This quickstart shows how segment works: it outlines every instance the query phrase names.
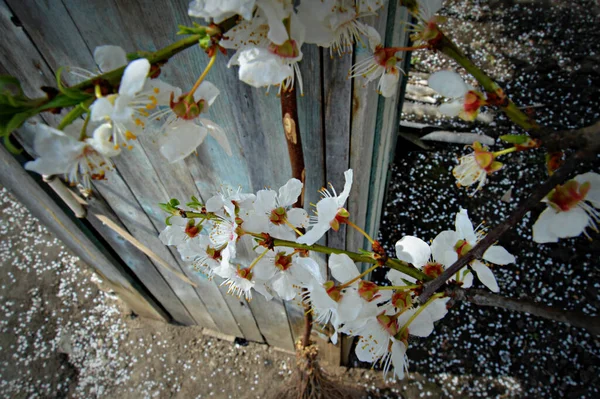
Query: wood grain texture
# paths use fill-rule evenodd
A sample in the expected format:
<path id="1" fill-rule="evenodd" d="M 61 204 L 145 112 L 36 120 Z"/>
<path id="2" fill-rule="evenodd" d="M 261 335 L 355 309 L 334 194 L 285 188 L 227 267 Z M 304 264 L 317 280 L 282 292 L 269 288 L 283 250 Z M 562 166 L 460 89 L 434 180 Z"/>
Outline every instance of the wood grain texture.
<path id="1" fill-rule="evenodd" d="M 347 54 L 342 57 L 335 56 L 331 57 L 325 50 L 323 56 L 323 87 L 324 95 L 323 99 L 325 150 L 325 176 L 327 184 L 331 183 L 338 193 L 342 191 L 344 184 L 344 172 L 349 168 L 350 162 L 349 156 L 350 142 L 350 128 L 352 108 L 352 81 L 347 78 L 348 72 L 352 65 L 352 55 Z M 338 232 L 330 231 L 327 235 L 327 244 L 332 247 L 346 249 L 346 226 L 342 225 Z"/>
<path id="2" fill-rule="evenodd" d="M 398 135 L 398 131 L 403 99 L 403 95 L 407 79 L 405 75 L 401 75 L 398 89 L 394 95 L 384 101 L 380 100 L 377 115 L 371 172 L 371 181 L 369 197 L 369 205 L 366 221 L 367 231 L 371 234 L 377 234 L 379 227 L 387 190 L 387 183 L 389 179 L 390 163 L 392 162 Z M 409 36 L 404 27 L 410 17 L 405 7 L 400 7 L 395 1 L 389 4 L 386 29 L 386 47 L 406 47 L 409 41 Z M 409 54 L 404 54 L 403 69 L 407 74 L 410 65 Z"/>
<path id="3" fill-rule="evenodd" d="M 0 146 L 0 181 L 2 185 L 12 192 L 23 205 L 68 247 L 87 264 L 93 268 L 121 297 L 128 306 L 137 313 L 150 317 L 164 320 L 168 317 L 139 284 L 135 283 L 117 261 L 106 253 L 102 252 L 90 238 L 81 231 L 82 227 L 69 217 L 65 211 L 59 206 L 49 194 L 44 191 L 3 146 Z"/>
<path id="4" fill-rule="evenodd" d="M 82 39 L 75 41 L 79 47 L 71 49 L 62 47 L 67 43 L 74 43 L 72 36 L 78 36 L 79 32 L 74 24 L 67 22 L 69 15 L 57 15 L 66 11 L 58 3 L 50 5 L 51 10 L 46 9 L 46 3 L 28 1 L 16 4 L 13 10 L 27 32 L 36 42 L 36 48 L 52 51 L 54 44 L 48 40 L 56 41 L 57 51 L 60 55 L 46 58 L 46 54 L 41 54 L 51 70 L 56 71 L 60 65 L 55 63 L 60 62 L 64 65 L 82 65 L 93 70 L 93 57 Z M 206 314 L 206 308 L 192 287 L 185 283 L 180 282 L 179 278 L 165 273 L 165 278 L 171 279 L 170 284 L 178 287 L 175 291 L 186 305 L 197 323 L 210 325 L 210 316 Z M 127 161 L 128 155 L 119 156 L 119 161 L 124 166 L 144 164 L 145 159 L 143 151 L 130 151 L 135 155 Z M 148 205 L 146 209 L 153 217 L 158 218 L 157 210 Z M 19 70 L 11 72 L 22 80 L 27 80 L 28 76 L 23 76 Z M 52 20 L 39 17 L 45 12 L 49 12 L 54 16 Z M 61 21 L 60 25 L 54 22 Z M 157 178 L 152 182 L 158 182 Z M 155 228 L 155 235 L 158 234 Z"/>
<path id="5" fill-rule="evenodd" d="M 277 301 L 267 303 L 258 294 L 251 303 L 224 294 L 219 281 L 202 280 L 189 270 L 176 253 L 161 245 L 156 235 L 164 226 L 164 215 L 156 204 L 177 196 L 183 203 L 191 194 L 206 200 L 224 184 L 239 186 L 250 192 L 267 187 L 277 189 L 292 176 L 281 120 L 280 106 L 276 86 L 267 95 L 264 89 L 255 89 L 239 81 L 236 68 L 226 69 L 227 57 L 219 55 L 218 63 L 206 78 L 222 90 L 207 117 L 220 125 L 227 133 L 233 154 L 230 158 L 210 136 L 198 149 L 197 153 L 178 163 L 166 164 L 148 137 L 141 136 L 133 150 L 125 152 L 115 160 L 117 168 L 115 186 L 102 182 L 96 186 L 99 194 L 97 206 L 117 219 L 132 235 L 200 285 L 196 290 L 180 281 L 105 231 L 101 233 L 125 259 L 137 276 L 151 269 L 146 278 L 156 297 L 161 296 L 178 319 L 189 319 L 227 334 L 269 343 L 290 350 L 301 329 L 302 312 L 298 306 Z M 339 192 L 343 187 L 345 169 L 354 168 L 354 185 L 347 206 L 355 223 L 365 227 L 370 234 L 376 234 L 386 189 L 388 167 L 395 142 L 401 96 L 385 99 L 377 96 L 374 83 L 365 88 L 362 81 L 346 79 L 350 65 L 368 55 L 361 47 L 352 55 L 330 58 L 329 51 L 310 46 L 303 46 L 304 58 L 300 65 L 304 80 L 304 97 L 298 97 L 299 121 L 306 166 L 305 208 L 319 200 L 318 189 L 330 181 Z M 90 0 L 84 1 L 0 0 L 1 35 L 0 50 L 6 55 L 0 62 L 0 69 L 20 77 L 28 94 L 39 95 L 39 85 L 54 85 L 53 72 L 61 65 L 72 65 L 96 70 L 92 54 L 96 46 L 106 44 L 120 45 L 130 52 L 136 50 L 153 51 L 175 41 L 176 24 L 191 25 L 187 12 L 189 0 L 158 2 L 150 0 Z M 200 48 L 193 48 L 176 56 L 162 67 L 161 78 L 184 89 L 190 87 L 207 64 L 208 58 Z M 408 19 L 405 10 L 390 2 L 380 16 L 366 21 L 375 25 L 388 45 L 404 45 L 406 37 L 400 22 Z M 332 247 L 354 249 L 366 246 L 363 237 L 343 226 L 340 232 L 330 232 L 325 240 Z M 250 262 L 255 254 L 250 248 L 242 248 L 243 262 Z M 325 256 L 318 259 L 325 271 Z M 11 21 L 13 11 L 17 17 L 17 25 Z M 52 124 L 56 117 L 44 115 Z M 339 354 L 340 349 L 333 347 L 332 354 Z"/>
<path id="6" fill-rule="evenodd" d="M 373 205 L 369 201 L 369 195 L 371 188 L 371 173 L 374 139 L 376 135 L 376 122 L 378 106 L 381 97 L 377 92 L 378 79 L 368 84 L 363 77 L 353 78 L 351 126 L 350 143 L 350 167 L 354 172 L 354 184 L 348 202 L 348 208 L 351 214 L 351 220 L 360 227 L 365 227 L 367 211 Z M 346 238 L 347 249 L 356 251 L 360 248 L 371 250 L 369 242 L 356 229 L 348 228 Z M 372 26 L 380 33 L 381 37 L 385 37 L 386 27 L 386 11 L 378 17 L 373 16 L 365 19 L 364 22 Z M 355 64 L 372 56 L 372 49 L 357 44 L 355 51 Z"/>

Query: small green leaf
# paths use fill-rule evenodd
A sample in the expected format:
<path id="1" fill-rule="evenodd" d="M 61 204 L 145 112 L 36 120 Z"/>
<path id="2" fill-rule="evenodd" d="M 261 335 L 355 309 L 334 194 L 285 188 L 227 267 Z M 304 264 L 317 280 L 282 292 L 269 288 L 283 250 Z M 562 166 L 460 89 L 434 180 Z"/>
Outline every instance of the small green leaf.
<path id="1" fill-rule="evenodd" d="M 172 214 L 174 209 L 173 208 L 170 204 L 166 203 L 160 203 L 158 204 L 161 209 L 166 212 Z"/>
<path id="2" fill-rule="evenodd" d="M 530 140 L 529 136 L 523 135 L 514 135 L 508 134 L 510 135 L 503 135 L 499 137 L 502 140 L 508 143 L 515 144 L 522 144 L 526 143 Z"/>
<path id="3" fill-rule="evenodd" d="M 180 205 L 180 204 L 179 200 L 178 200 L 174 198 L 172 198 L 169 202 L 169 203 L 172 207 L 176 207 Z"/>
<path id="4" fill-rule="evenodd" d="M 6 75 L 0 75 L 0 93 L 5 94 L 10 94 L 14 97 L 25 96 L 23 91 L 20 83 L 18 79 L 12 76 Z"/>
<path id="5" fill-rule="evenodd" d="M 171 215 L 169 216 L 165 219 L 165 223 L 167 226 L 171 226 L 171 224 L 170 219 L 175 215 Z"/>
<path id="6" fill-rule="evenodd" d="M 10 134 L 4 136 L 4 144 L 8 150 L 12 153 L 17 155 L 21 153 L 23 149 L 19 149 L 17 148 L 11 143 L 10 138 Z"/>
<path id="7" fill-rule="evenodd" d="M 63 86 L 62 82 L 61 77 L 64 67 L 60 67 L 57 71 L 55 76 L 58 90 L 67 97 L 71 99 L 82 101 L 91 97 L 91 94 L 87 93 L 74 89 Z"/>
<path id="8" fill-rule="evenodd" d="M 31 116 L 29 112 L 24 112 L 16 114 L 12 117 L 3 129 L 1 133 L 5 137 L 10 135 L 13 131 L 17 129 Z"/>

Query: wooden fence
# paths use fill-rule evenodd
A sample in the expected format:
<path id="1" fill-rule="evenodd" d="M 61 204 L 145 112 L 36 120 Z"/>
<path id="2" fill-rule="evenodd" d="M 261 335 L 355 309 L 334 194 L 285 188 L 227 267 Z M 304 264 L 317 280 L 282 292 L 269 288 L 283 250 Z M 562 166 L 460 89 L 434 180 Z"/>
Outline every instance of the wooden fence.
<path id="1" fill-rule="evenodd" d="M 123 152 L 115 159 L 116 171 L 108 176 L 108 181 L 95 182 L 93 197 L 88 200 L 85 224 L 91 231 L 92 241 L 85 237 L 81 223 L 67 226 L 72 236 L 85 238 L 66 242 L 80 255 L 88 246 L 104 243 L 112 255 L 100 261 L 88 256 L 84 259 L 125 292 L 137 292 L 142 299 L 130 306 L 149 309 L 145 314 L 166 318 L 185 325 L 199 325 L 228 335 L 265 343 L 290 351 L 302 328 L 302 310 L 299 305 L 275 300 L 267 302 L 259 294 L 250 302 L 226 294 L 217 278 L 212 281 L 199 277 L 181 261 L 176 251 L 161 244 L 157 233 L 164 228 L 165 215 L 156 204 L 174 197 L 184 201 L 192 195 L 207 200 L 223 182 L 252 192 L 267 186 L 278 188 L 290 178 L 291 171 L 281 120 L 279 97 L 238 82 L 236 69 L 227 69 L 223 58 L 207 78 L 221 89 L 221 94 L 210 110 L 210 118 L 226 130 L 234 152 L 231 158 L 209 137 L 198 149 L 198 154 L 174 164 L 167 164 L 142 134 L 132 150 Z M 306 44 L 302 50 L 305 56 L 300 64 L 304 82 L 304 96 L 298 98 L 299 117 L 306 167 L 306 204 L 317 202 L 319 188 L 330 182 L 336 187 L 343 187 L 343 171 L 354 168 L 355 183 L 347 206 L 355 223 L 362 225 L 373 235 L 377 231 L 384 198 L 389 164 L 396 140 L 401 92 L 388 99 L 378 96 L 374 84 L 365 88 L 362 81 L 347 79 L 348 70 L 353 63 L 369 54 L 358 45 L 353 55 L 331 58 L 328 52 Z M 55 86 L 55 72 L 62 66 L 76 66 L 91 70 L 97 69 L 91 54 L 96 46 L 107 44 L 120 45 L 128 51 L 140 50 L 154 51 L 174 41 L 177 24 L 191 25 L 187 14 L 188 0 L 155 1 L 151 0 L 0 0 L 0 73 L 17 76 L 29 96 L 41 96 L 40 86 Z M 194 48 L 179 54 L 163 68 L 162 79 L 184 88 L 190 87 L 209 60 L 200 48 Z M 407 40 L 403 23 L 408 17 L 405 9 L 392 0 L 378 15 L 367 21 L 378 29 L 387 46 L 404 46 Z M 174 269 L 185 274 L 196 286 L 191 285 L 140 251 L 99 221 L 94 215 L 104 215 L 145 245 Z M 343 227 L 340 232 L 328 235 L 328 245 L 355 250 L 366 246 L 363 237 Z M 17 135 L 23 146 L 31 153 L 32 136 L 25 125 Z M 349 350 L 338 345 L 327 348 L 333 360 Z M 47 123 L 56 124 L 58 116 L 46 114 L 41 116 Z M 14 166 L 6 161 L 1 174 L 12 173 Z M 47 212 L 39 203 L 30 202 L 38 214 Z M 103 263 L 121 264 L 107 273 Z M 19 178 L 34 180 L 23 172 Z"/>

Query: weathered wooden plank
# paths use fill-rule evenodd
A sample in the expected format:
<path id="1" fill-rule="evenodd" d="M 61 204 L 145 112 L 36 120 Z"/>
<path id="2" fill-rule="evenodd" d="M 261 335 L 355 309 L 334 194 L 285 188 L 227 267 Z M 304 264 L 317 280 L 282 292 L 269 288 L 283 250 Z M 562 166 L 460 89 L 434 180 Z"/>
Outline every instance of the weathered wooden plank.
<path id="1" fill-rule="evenodd" d="M 246 172 L 246 164 L 234 130 L 230 128 L 235 113 L 224 97 L 231 95 L 232 103 L 238 91 L 234 90 L 223 93 L 211 111 L 211 116 L 218 115 L 213 119 L 228 131 L 234 154 L 231 158 L 227 157 L 221 148 L 210 138 L 200 147 L 198 157 L 189 157 L 184 163 L 158 166 L 165 161 L 155 157 L 142 136 L 142 144 L 146 144 L 147 153 L 168 193 L 174 195 L 183 189 L 188 197 L 193 194 L 198 196 L 198 192 L 192 190 L 193 184 L 190 184 L 189 173 L 194 177 L 194 182 L 202 197 L 207 198 L 212 195 L 223 181 L 223 177 L 231 177 L 229 183 L 249 188 L 249 178 Z M 128 37 L 137 38 L 142 30 L 146 38 L 143 43 L 134 43 L 146 50 L 152 50 L 168 44 L 172 39 L 176 23 L 191 24 L 187 15 L 187 2 L 177 2 L 161 5 L 147 15 L 142 25 L 135 21 L 128 22 L 142 11 L 155 6 L 148 2 L 117 2 L 119 17 L 126 28 L 120 29 L 128 31 Z M 193 49 L 175 58 L 164 67 L 162 76 L 167 78 L 169 82 L 186 88 L 191 86 L 196 78 L 204 68 L 209 59 L 198 49 Z M 224 299 L 247 339 L 260 340 L 260 334 L 252 318 L 252 314 L 244 302 L 225 295 Z M 222 301 L 214 290 L 206 293 L 207 297 L 204 301 Z M 89 48 L 101 44 L 96 34 L 88 40 Z M 219 69 L 214 68 L 208 79 L 223 88 L 218 79 L 213 79 Z M 224 70 L 236 84 L 240 85 L 231 70 Z M 154 29 L 146 31 L 148 24 L 155 25 Z M 109 33 L 103 33 L 103 39 L 108 40 Z M 225 332 L 232 334 L 232 329 L 228 327 Z M 228 116 L 223 123 L 223 115 Z M 249 116 L 257 113 L 244 113 Z M 113 42 L 119 38 L 111 37 Z M 187 164 L 188 169 L 183 168 Z"/>
<path id="2" fill-rule="evenodd" d="M 2 56 L 0 59 L 0 73 L 19 77 L 24 93 L 31 98 L 42 97 L 46 95 L 40 88 L 43 86 L 51 86 L 55 85 L 55 80 L 51 71 L 46 62 L 21 26 L 21 22 L 15 17 L 8 7 L 4 0 L 0 0 L 0 41 L 0 53 Z M 58 120 L 59 116 L 48 113 L 44 113 L 41 117 L 50 122 Z"/>
<path id="3" fill-rule="evenodd" d="M 377 91 L 377 80 L 367 84 L 363 77 L 353 78 L 350 148 L 350 166 L 354 172 L 354 184 L 348 202 L 348 208 L 353 222 L 362 228 L 366 228 L 366 217 L 368 210 L 372 205 L 369 201 L 369 195 L 371 188 L 371 171 L 378 104 L 381 98 Z M 346 239 L 347 249 L 356 251 L 360 248 L 370 250 L 369 242 L 356 229 L 348 228 Z M 374 27 L 384 39 L 386 31 L 386 14 L 388 5 L 386 5 L 380 16 L 374 16 L 364 19 L 365 23 Z M 357 44 L 355 51 L 355 64 L 372 56 L 372 49 Z"/>
<path id="4" fill-rule="evenodd" d="M 352 56 L 347 54 L 342 57 L 335 56 L 329 57 L 325 51 L 323 57 L 323 68 L 324 106 L 325 152 L 325 173 L 326 181 L 332 184 L 339 193 L 344 187 L 344 172 L 349 168 L 350 162 L 349 155 L 352 102 L 352 82 L 347 78 L 348 72 L 352 65 Z M 346 249 L 346 226 L 342 225 L 338 232 L 329 232 L 327 236 L 327 244 L 332 247 Z"/>
<path id="5" fill-rule="evenodd" d="M 95 269 L 98 274 L 115 290 L 129 307 L 137 313 L 145 316 L 164 320 L 168 317 L 140 285 L 133 281 L 116 260 L 100 250 L 93 241 L 81 232 L 82 226 L 78 225 L 55 203 L 53 198 L 43 190 L 4 147 L 0 145 L 0 182 L 14 194 L 20 202 L 24 205 L 68 247 L 87 264 Z"/>
<path id="6" fill-rule="evenodd" d="M 49 43 L 46 38 L 51 38 L 58 41 L 56 45 L 59 49 L 60 57 L 53 57 L 47 60 L 50 68 L 56 70 L 60 65 L 53 65 L 54 62 L 60 62 L 69 65 L 93 65 L 92 55 L 84 43 L 81 48 L 64 48 L 65 43 L 70 43 L 74 39 L 66 37 L 79 35 L 75 24 L 66 22 L 66 17 L 56 15 L 54 21 L 38 17 L 46 9 L 44 4 L 39 11 L 37 2 L 28 2 L 25 8 L 21 3 L 14 10 L 16 15 L 28 32 L 36 32 L 31 36 L 37 40 L 38 48 L 49 49 L 54 48 L 54 43 Z M 193 287 L 180 281 L 178 277 L 164 273 L 165 278 L 170 278 L 172 286 L 178 286 L 175 292 L 183 295 L 182 299 L 198 323 L 202 323 L 203 320 L 210 320 L 210 316 L 203 314 L 206 309 Z M 134 157 L 126 163 L 127 154 L 119 158 L 123 167 L 140 164 L 140 160 Z M 52 13 L 67 12 L 59 7 L 52 9 Z M 65 22 L 60 25 L 55 24 L 55 20 Z M 151 207 L 145 208 L 151 212 L 157 212 Z M 143 153 L 135 152 L 136 155 L 144 154 Z M 23 80 L 28 77 L 20 76 Z M 69 59 L 71 55 L 74 59 Z"/>
<path id="7" fill-rule="evenodd" d="M 95 71 L 96 66 L 92 59 L 88 56 L 89 52 L 74 23 L 62 2 L 58 1 L 26 0 L 6 0 L 10 8 L 22 24 L 51 69 L 56 72 L 58 66 L 76 66 Z M 67 83 L 73 83 L 76 79 L 67 75 L 63 75 Z M 47 29 L 47 25 L 52 25 L 53 29 Z"/>
<path id="8" fill-rule="evenodd" d="M 156 232 L 149 222 L 146 215 L 139 208 L 128 204 L 138 204 L 123 180 L 117 172 L 111 174 L 111 184 L 106 191 L 103 182 L 96 182 L 94 196 L 88 200 L 88 213 L 86 218 L 112 247 L 140 280 L 168 312 L 175 321 L 185 325 L 197 324 L 177 295 L 158 270 L 148 258 L 112 230 L 99 221 L 94 214 L 99 214 L 108 216 L 121 227 L 128 228 L 119 221 L 123 220 L 132 230 L 134 236 L 144 239 L 144 233 L 156 236 Z M 34 133 L 28 121 L 19 131 L 17 136 L 20 142 L 28 153 L 35 156 L 33 148 Z M 212 320 L 201 313 L 195 316 L 200 319 L 200 324 L 210 328 L 216 328 Z M 104 199 L 98 192 L 104 192 L 110 199 L 117 192 L 116 202 L 113 198 L 114 207 L 106 203 Z M 185 284 L 176 276 L 171 277 L 180 284 Z M 121 214 L 121 218 L 117 217 L 113 210 Z M 162 269 L 163 274 L 167 271 Z M 142 229 L 141 233 L 138 229 Z"/>
<path id="9" fill-rule="evenodd" d="M 198 295 L 204 296 L 203 301 L 221 329 L 230 334 L 241 335 L 236 323 L 227 304 L 218 288 L 210 282 L 202 281 L 203 289 L 198 289 Z M 174 192 L 175 189 L 181 187 L 186 177 L 190 180 L 188 171 L 178 165 L 168 165 L 161 159 L 153 158 L 154 152 L 150 151 L 145 153 L 151 155 L 151 162 L 156 166 L 158 161 L 162 165 L 154 171 L 160 171 L 159 178 L 166 187 L 167 193 L 177 196 L 178 192 Z M 93 32 L 89 31 L 90 26 L 95 24 L 85 23 L 86 19 L 76 21 L 76 25 L 84 27 L 91 34 L 90 38 L 83 37 L 90 49 L 98 45 L 118 41 L 122 38 L 115 35 L 114 30 L 106 29 L 100 21 L 96 19 L 96 28 Z M 143 33 L 147 41 L 148 37 L 153 41 L 145 43 L 145 49 L 152 50 L 167 44 L 173 34 L 169 35 L 156 28 Z M 167 15 L 170 10 L 168 6 L 152 5 L 157 17 Z M 125 18 L 116 18 L 124 22 L 121 26 L 130 27 L 129 20 L 140 13 L 127 13 Z M 96 8 L 102 8 L 105 14 L 110 9 L 104 4 L 96 4 Z M 126 2 L 130 10 L 139 3 Z M 144 18 L 145 25 L 152 24 L 150 19 Z M 155 45 L 154 41 L 159 39 L 165 42 Z M 197 190 L 189 191 L 194 195 L 198 195 Z M 151 4 L 146 4 L 141 7 L 148 9 Z M 174 76 L 175 80 L 181 81 L 182 77 Z M 239 306 L 239 301 L 234 301 L 232 305 Z M 87 22 L 91 19 L 87 13 Z M 166 23 L 160 26 L 167 28 Z M 173 31 L 175 25 L 169 27 Z M 186 70 L 180 67 L 179 71 Z M 145 141 L 143 136 L 140 141 Z M 146 211 L 150 211 L 147 206 Z M 148 148 L 148 142 L 145 143 Z"/>
<path id="10" fill-rule="evenodd" d="M 367 231 L 371 234 L 377 234 L 379 227 L 389 175 L 389 166 L 392 161 L 397 139 L 397 133 L 402 106 L 404 88 L 406 84 L 406 76 L 402 75 L 399 84 L 399 89 L 393 97 L 379 103 L 377 122 L 375 133 L 373 158 L 371 172 L 371 185 L 369 197 L 370 206 L 367 213 Z M 404 28 L 410 17 L 405 7 L 399 6 L 395 1 L 389 4 L 386 32 L 386 47 L 403 47 L 407 45 L 409 38 L 409 34 Z M 408 73 L 410 59 L 404 59 L 404 70 Z"/>

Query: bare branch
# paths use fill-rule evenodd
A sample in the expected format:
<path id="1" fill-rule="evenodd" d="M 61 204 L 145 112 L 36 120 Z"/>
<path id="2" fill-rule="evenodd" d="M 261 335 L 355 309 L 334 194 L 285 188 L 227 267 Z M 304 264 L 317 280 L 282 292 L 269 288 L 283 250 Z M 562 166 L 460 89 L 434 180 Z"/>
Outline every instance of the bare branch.
<path id="1" fill-rule="evenodd" d="M 580 149 L 590 151 L 597 151 L 600 147 L 600 122 L 595 123 L 597 124 L 579 129 L 555 132 L 553 131 L 541 133 L 539 138 L 541 139 L 544 146 L 551 152 L 559 151 L 570 148 Z"/>
<path id="2" fill-rule="evenodd" d="M 587 156 L 587 152 L 581 152 L 577 153 L 547 180 L 543 183 L 511 214 L 509 218 L 494 228 L 466 254 L 461 257 L 438 277 L 429 282 L 425 283 L 423 291 L 419 297 L 419 301 L 423 303 L 434 293 L 451 277 L 457 272 L 472 261 L 483 256 L 485 252 L 491 245 L 495 244 L 502 235 L 517 224 L 525 215 L 529 211 L 539 203 L 555 186 L 564 182 L 571 174 L 583 159 Z"/>
<path id="3" fill-rule="evenodd" d="M 560 309 L 553 307 L 540 304 L 528 298 L 517 299 L 509 298 L 494 294 L 484 290 L 474 289 L 466 290 L 458 288 L 448 290 L 454 300 L 468 301 L 480 306 L 491 306 L 515 311 L 528 313 L 543 318 L 569 324 L 575 327 L 583 328 L 595 335 L 600 335 L 600 316 L 591 316 L 578 311 Z"/>

